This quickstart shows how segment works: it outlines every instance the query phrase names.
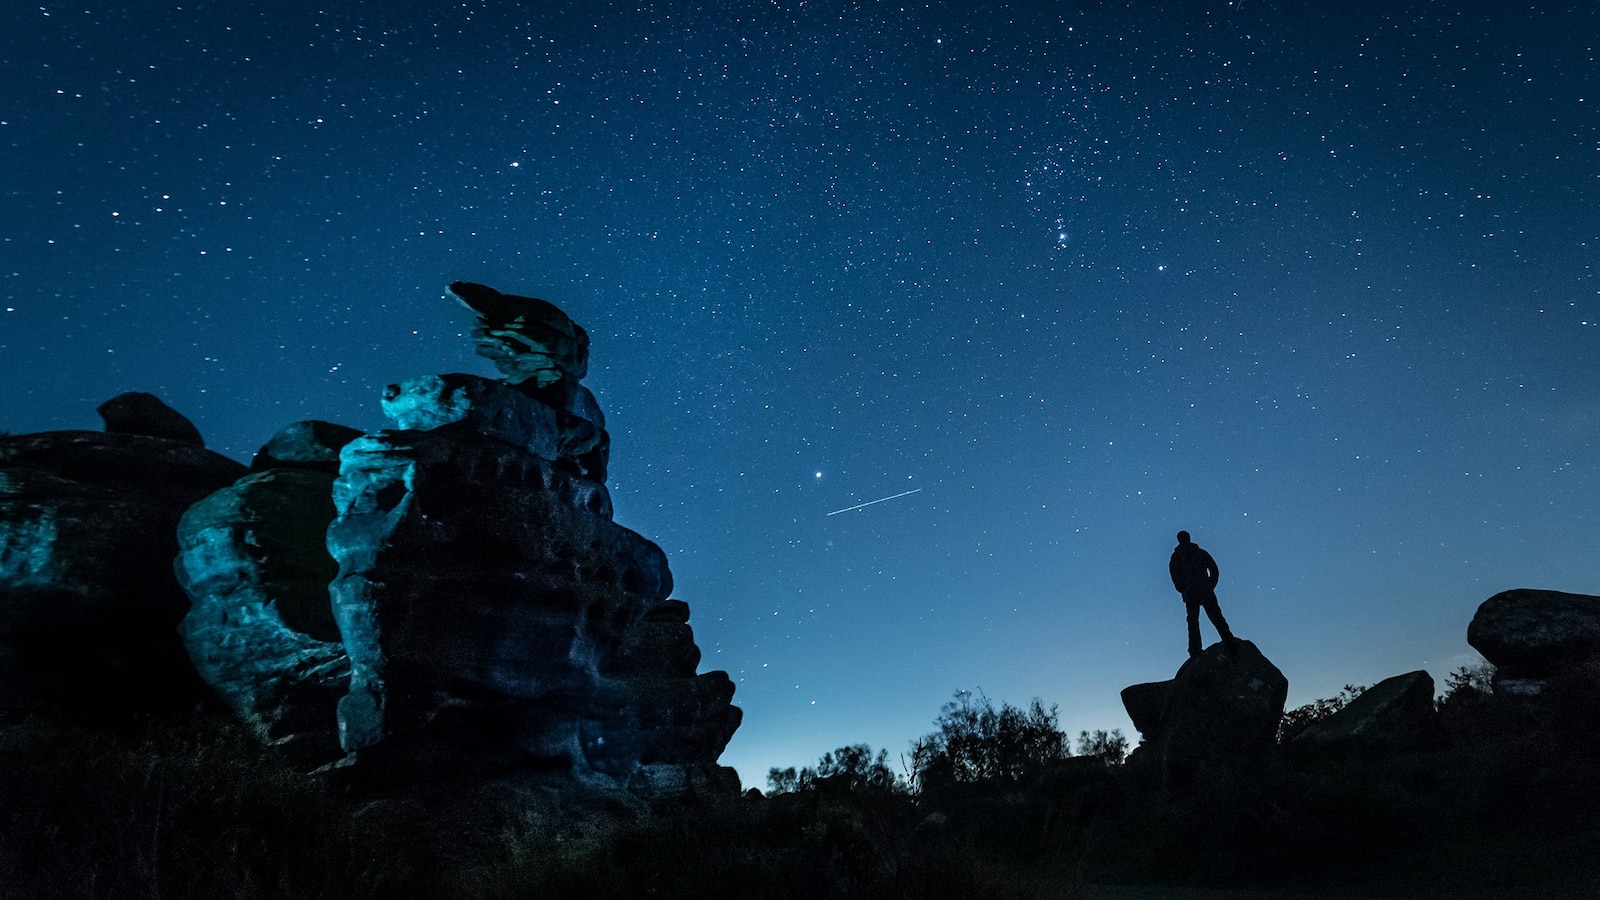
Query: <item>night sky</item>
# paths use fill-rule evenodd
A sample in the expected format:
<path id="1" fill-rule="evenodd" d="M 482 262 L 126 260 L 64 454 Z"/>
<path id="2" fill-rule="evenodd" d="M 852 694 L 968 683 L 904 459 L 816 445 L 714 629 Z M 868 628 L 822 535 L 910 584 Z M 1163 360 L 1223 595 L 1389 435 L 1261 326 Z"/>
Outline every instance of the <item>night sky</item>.
<path id="1" fill-rule="evenodd" d="M 731 672 L 746 719 L 722 760 L 759 787 L 769 767 L 812 764 L 826 750 L 863 741 L 900 755 L 958 689 L 980 690 L 997 703 L 1058 703 L 1064 729 L 1131 729 L 1117 695 L 1126 684 L 1169 678 L 1184 659 L 1183 608 L 1165 566 L 1180 527 L 1218 558 L 1223 612 L 1289 676 L 1291 706 L 1422 667 L 1439 679 L 1477 659 L 1464 637 L 1476 605 L 1503 588 L 1532 587 L 1600 594 L 1600 14 L 1593 2 L 800 3 L 636 4 L 259 0 L 30 3 L 0 12 L 0 428 L 15 433 L 101 426 L 93 407 L 124 390 L 152 391 L 197 423 L 212 448 L 245 462 L 282 425 L 311 417 L 376 430 L 383 384 L 428 372 L 496 373 L 470 350 L 470 314 L 443 296 L 446 283 L 466 279 L 556 302 L 591 333 L 590 386 L 609 419 L 616 520 L 663 545 L 709 668 Z"/>

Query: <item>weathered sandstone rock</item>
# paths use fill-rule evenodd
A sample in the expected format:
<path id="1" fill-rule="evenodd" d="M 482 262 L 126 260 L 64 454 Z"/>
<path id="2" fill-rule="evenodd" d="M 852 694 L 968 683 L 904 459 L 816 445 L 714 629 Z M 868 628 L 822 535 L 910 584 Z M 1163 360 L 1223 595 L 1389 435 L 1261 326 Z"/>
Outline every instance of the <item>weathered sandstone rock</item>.
<path id="1" fill-rule="evenodd" d="M 265 742 L 277 746 L 291 758 L 313 766 L 340 758 L 335 707 L 348 688 L 350 665 L 332 613 L 328 586 L 338 569 L 326 548 L 326 529 L 334 517 L 332 494 L 333 475 L 312 469 L 279 467 L 248 476 L 189 507 L 178 526 L 179 554 L 174 568 L 192 603 L 179 631 L 198 673 Z"/>
<path id="2" fill-rule="evenodd" d="M 1497 668 L 1497 680 L 1529 681 L 1556 677 L 1600 655 L 1600 597 L 1546 590 L 1516 589 L 1496 594 L 1481 604 L 1468 627 L 1467 642 Z"/>
<path id="3" fill-rule="evenodd" d="M 383 397 L 384 414 L 401 430 L 455 429 L 484 435 L 558 464 L 564 471 L 604 482 L 604 468 L 592 472 L 590 462 L 605 440 L 603 416 L 588 389 L 576 385 L 562 398 L 571 408 L 554 406 L 503 382 L 466 374 L 426 375 L 388 386 Z"/>
<path id="4" fill-rule="evenodd" d="M 1236 768 L 1261 764 L 1271 755 L 1287 694 L 1287 678 L 1249 641 L 1239 640 L 1231 653 L 1219 642 L 1184 663 L 1172 681 L 1133 686 L 1123 691 L 1124 702 L 1143 738 L 1136 755 L 1141 763 L 1155 763 L 1165 769 L 1192 770 L 1197 767 Z"/>
<path id="5" fill-rule="evenodd" d="M 344 447 L 332 497 L 337 515 L 327 531 L 327 548 L 340 567 L 331 587 L 334 614 L 351 666 L 350 688 L 338 705 L 339 739 L 350 755 L 340 768 L 352 777 L 389 778 L 436 767 L 458 778 L 495 778 L 535 772 L 598 788 L 648 795 L 737 791 L 737 776 L 715 762 L 741 720 L 726 672 L 695 673 L 700 659 L 684 602 L 670 599 L 673 580 L 658 546 L 614 522 L 604 480 L 609 444 L 598 403 L 578 382 L 587 365 L 588 335 L 550 304 L 459 282 L 450 289 L 479 314 L 478 349 L 507 375 L 504 383 L 467 375 L 423 376 L 388 388 L 384 411 L 399 428 L 359 437 Z"/>
<path id="6" fill-rule="evenodd" d="M 176 524 L 189 505 L 244 474 L 244 466 L 189 442 L 133 433 L 65 431 L 0 437 L 0 670 L 0 708 L 15 712 L 39 705 L 113 716 L 141 710 L 173 710 L 191 706 L 203 691 L 174 631 L 188 604 L 172 572 L 171 561 L 177 551 Z"/>
<path id="7" fill-rule="evenodd" d="M 281 429 L 258 451 L 251 463 L 251 472 L 259 472 L 274 468 L 302 468 L 313 469 L 336 475 L 339 469 L 339 454 L 344 445 L 364 433 L 356 429 L 319 420 L 308 420 L 294 423 Z"/>
<path id="8" fill-rule="evenodd" d="M 628 633 L 666 600 L 672 586 L 665 558 L 655 545 L 610 521 L 610 501 L 602 485 L 559 472 L 546 460 L 477 435 L 430 432 L 382 432 L 347 445 L 334 496 L 339 515 L 328 534 L 329 549 L 341 567 L 333 589 L 335 610 L 355 670 L 351 693 L 339 707 L 345 745 L 351 751 L 429 724 L 444 708 L 486 708 L 515 699 L 533 720 L 564 720 L 560 728 L 524 748 L 532 757 L 578 758 L 577 718 L 594 702 L 600 676 L 628 642 Z"/>
<path id="9" fill-rule="evenodd" d="M 103 403 L 97 410 L 104 421 L 104 429 L 107 433 L 134 434 L 163 438 L 198 447 L 204 447 L 202 435 L 189 419 L 171 408 L 154 395 L 141 392 L 127 392 Z"/>
<path id="10" fill-rule="evenodd" d="M 1311 725 L 1294 740 L 1298 749 L 1315 750 L 1339 747 L 1375 746 L 1403 746 L 1426 738 L 1435 724 L 1434 682 L 1428 671 L 1421 670 L 1387 678 L 1363 691 L 1341 710 Z"/>
<path id="11" fill-rule="evenodd" d="M 462 303 L 478 314 L 478 324 L 473 333 L 478 355 L 490 359 L 509 383 L 518 385 L 526 383 L 542 388 L 563 380 L 579 381 L 587 375 L 589 339 L 587 333 L 556 306 L 538 298 L 504 294 L 484 285 L 467 282 L 454 282 L 448 288 Z"/>

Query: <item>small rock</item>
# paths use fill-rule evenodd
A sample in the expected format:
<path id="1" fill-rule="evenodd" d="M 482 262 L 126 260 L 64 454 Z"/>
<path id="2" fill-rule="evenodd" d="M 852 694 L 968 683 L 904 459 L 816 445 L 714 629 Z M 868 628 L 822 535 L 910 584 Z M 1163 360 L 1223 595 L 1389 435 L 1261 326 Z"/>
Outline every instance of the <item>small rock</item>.
<path id="1" fill-rule="evenodd" d="M 97 410 L 104 420 L 105 432 L 119 434 L 136 434 L 172 440 L 198 447 L 204 447 L 202 435 L 192 422 L 153 395 L 141 392 L 126 392 L 103 403 Z"/>
<path id="2" fill-rule="evenodd" d="M 251 472 L 259 472 L 274 468 L 306 468 L 337 475 L 339 468 L 339 454 L 344 446 L 364 433 L 349 427 L 318 420 L 306 420 L 289 425 L 277 432 L 256 454 L 251 464 Z"/>
<path id="3" fill-rule="evenodd" d="M 474 334 L 477 355 L 490 359 L 509 383 L 516 384 L 530 383 L 542 388 L 563 380 L 579 381 L 587 375 L 589 337 L 585 331 L 556 306 L 538 298 L 504 294 L 488 286 L 467 282 L 454 282 L 449 287 L 450 292 L 480 316 Z"/>
<path id="4" fill-rule="evenodd" d="M 1169 697 L 1172 690 L 1173 680 L 1159 682 L 1136 684 L 1125 688 L 1121 693 L 1121 698 L 1134 727 L 1142 734 L 1153 734 L 1158 729 Z"/>

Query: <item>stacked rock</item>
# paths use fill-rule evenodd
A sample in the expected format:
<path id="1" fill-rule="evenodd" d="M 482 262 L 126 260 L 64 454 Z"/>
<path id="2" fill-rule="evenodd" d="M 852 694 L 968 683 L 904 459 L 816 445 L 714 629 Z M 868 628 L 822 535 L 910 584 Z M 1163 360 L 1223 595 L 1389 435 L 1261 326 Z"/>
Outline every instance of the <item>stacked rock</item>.
<path id="1" fill-rule="evenodd" d="M 1497 694 L 1537 696 L 1553 681 L 1600 668 L 1600 597 L 1549 590 L 1515 589 L 1499 593 L 1485 600 L 1475 613 L 1467 631 L 1467 642 L 1495 667 L 1494 685 Z"/>
<path id="2" fill-rule="evenodd" d="M 507 377 L 502 381 L 464 374 L 429 375 L 387 387 L 382 406 L 395 429 L 356 436 L 319 422 L 294 426 L 257 455 L 257 472 L 194 507 L 184 521 L 178 572 L 194 603 L 183 634 L 199 671 L 263 737 L 310 762 L 344 753 L 340 768 L 382 779 L 437 772 L 467 778 L 531 772 L 649 796 L 738 791 L 737 775 L 715 762 L 741 720 L 726 672 L 696 673 L 699 661 L 685 603 L 671 599 L 672 581 L 665 556 L 655 544 L 614 522 L 605 479 L 608 441 L 598 403 L 578 381 L 587 369 L 588 336 L 556 306 L 459 282 L 450 291 L 479 314 L 476 344 Z M 326 532 L 325 571 L 303 545 Z M 319 467 L 338 450 L 337 470 Z"/>
<path id="3" fill-rule="evenodd" d="M 587 375 L 589 338 L 585 330 L 558 308 L 542 299 L 503 294 L 488 286 L 467 282 L 452 282 L 449 291 L 478 316 L 473 335 L 477 354 L 491 360 L 508 384 L 548 406 L 590 422 L 597 431 L 591 448 L 570 458 L 586 476 L 601 482 L 605 481 L 609 442 L 603 416 L 591 393 L 578 383 Z"/>

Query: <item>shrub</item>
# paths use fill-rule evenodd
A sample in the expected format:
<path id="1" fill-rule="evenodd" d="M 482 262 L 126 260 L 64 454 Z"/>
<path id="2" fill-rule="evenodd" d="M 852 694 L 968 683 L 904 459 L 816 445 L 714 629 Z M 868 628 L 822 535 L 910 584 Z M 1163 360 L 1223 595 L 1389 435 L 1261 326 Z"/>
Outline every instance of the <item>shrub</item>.
<path id="1" fill-rule="evenodd" d="M 1078 739 L 1077 754 L 1081 757 L 1093 757 L 1108 766 L 1120 765 L 1125 759 L 1129 751 L 1129 742 L 1119 728 L 1110 732 L 1099 730 L 1093 732 L 1081 731 Z"/>
<path id="2" fill-rule="evenodd" d="M 1311 703 L 1285 712 L 1280 721 L 1277 736 L 1277 743 L 1281 746 L 1286 746 L 1313 724 L 1329 717 L 1346 707 L 1349 703 L 1366 690 L 1366 686 L 1354 686 L 1346 684 L 1337 696 L 1315 700 Z"/>
<path id="3" fill-rule="evenodd" d="M 917 790 L 948 783 L 973 783 L 995 780 L 1015 783 L 1035 776 L 1071 755 L 1068 737 L 1058 729 L 1056 706 L 1046 709 L 1036 697 L 1025 710 L 1004 703 L 997 711 L 987 697 L 959 690 L 954 700 L 945 704 L 935 724 L 938 729 L 913 743 L 910 766 L 912 786 Z"/>
<path id="4" fill-rule="evenodd" d="M 840 748 L 824 754 L 815 768 L 807 767 L 797 771 L 793 766 L 785 769 L 771 768 L 768 774 L 769 794 L 791 793 L 814 788 L 823 780 L 847 790 L 878 789 L 892 791 L 904 789 L 905 785 L 887 765 L 887 751 L 879 750 L 875 756 L 871 747 L 863 743 Z"/>

